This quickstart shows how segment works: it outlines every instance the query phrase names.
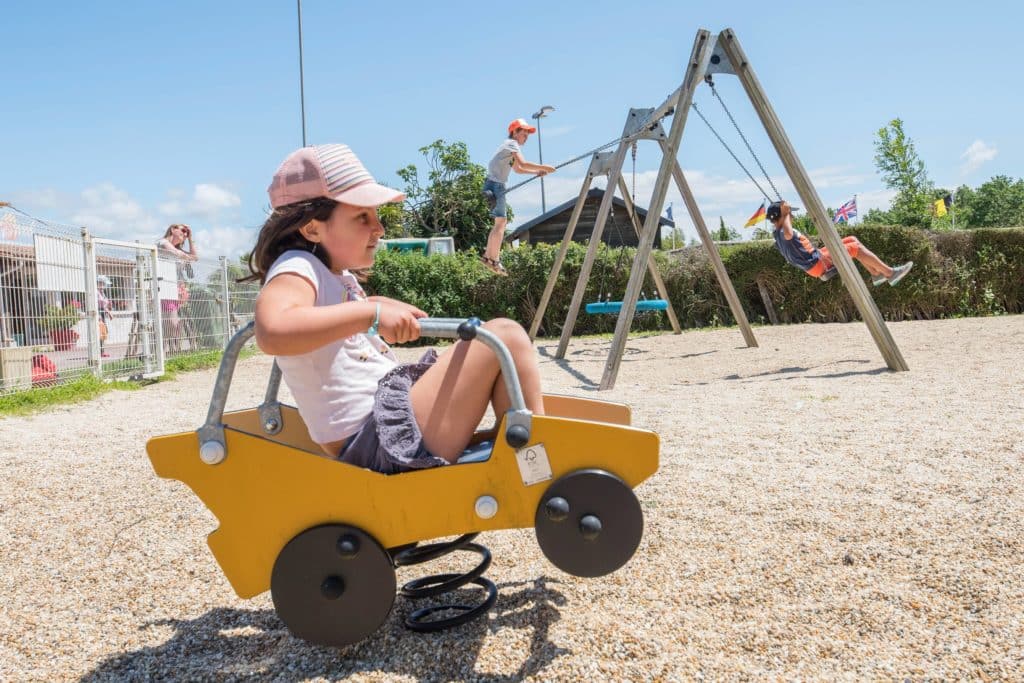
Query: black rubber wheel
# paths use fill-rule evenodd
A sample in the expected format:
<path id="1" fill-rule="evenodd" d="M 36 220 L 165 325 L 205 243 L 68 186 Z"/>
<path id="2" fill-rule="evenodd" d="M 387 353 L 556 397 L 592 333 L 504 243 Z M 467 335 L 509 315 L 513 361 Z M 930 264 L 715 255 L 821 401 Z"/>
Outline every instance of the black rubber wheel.
<path id="1" fill-rule="evenodd" d="M 271 580 L 272 599 L 278 615 L 293 634 L 312 643 L 323 645 L 342 646 L 358 642 L 376 631 L 387 618 L 396 597 L 396 578 L 390 555 L 370 535 L 355 527 L 337 524 L 330 524 L 309 529 L 297 535 L 281 550 L 274 564 Z"/>
<path id="2" fill-rule="evenodd" d="M 576 576 L 593 577 L 606 575 L 624 566 L 634 554 L 642 538 L 643 518 L 639 502 L 631 488 L 615 475 L 599 469 L 585 469 L 567 474 L 549 486 L 542 497 L 535 514 L 535 530 L 541 550 L 550 562 L 563 571 Z"/>

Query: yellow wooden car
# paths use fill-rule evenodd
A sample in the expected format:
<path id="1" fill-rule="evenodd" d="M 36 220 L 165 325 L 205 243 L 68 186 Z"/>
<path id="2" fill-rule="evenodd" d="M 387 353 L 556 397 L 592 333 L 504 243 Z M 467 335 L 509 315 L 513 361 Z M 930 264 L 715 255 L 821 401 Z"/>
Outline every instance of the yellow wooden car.
<path id="1" fill-rule="evenodd" d="M 356 642 L 375 631 L 389 614 L 396 594 L 395 566 L 430 559 L 453 549 L 476 551 L 485 561 L 468 575 L 432 577 L 406 585 L 405 594 L 415 596 L 443 593 L 471 581 L 490 588 L 486 606 L 447 606 L 465 615 L 444 621 L 425 618 L 439 608 L 426 608 L 406 623 L 428 631 L 468 620 L 493 604 L 497 589 L 480 577 L 489 562 L 488 550 L 468 542 L 476 533 L 489 530 L 533 527 L 544 555 L 560 569 L 577 576 L 601 576 L 622 567 L 634 553 L 642 536 L 642 512 L 632 489 L 658 469 L 658 435 L 631 427 L 628 406 L 574 397 L 545 396 L 545 416 L 534 416 L 525 407 L 508 350 L 475 320 L 423 319 L 422 335 L 482 340 L 500 355 L 513 406 L 494 429 L 478 431 L 464 458 L 454 465 L 388 476 L 325 458 L 295 409 L 276 402 L 281 373 L 274 366 L 265 402 L 259 407 L 225 414 L 223 408 L 238 352 L 253 333 L 251 324 L 228 342 L 206 422 L 199 430 L 153 438 L 146 447 L 156 474 L 185 482 L 216 516 L 221 525 L 207 537 L 210 548 L 237 594 L 246 599 L 270 589 L 279 616 L 296 635 L 316 643 L 340 645 Z M 454 543 L 415 547 L 416 542 L 467 533 Z"/>

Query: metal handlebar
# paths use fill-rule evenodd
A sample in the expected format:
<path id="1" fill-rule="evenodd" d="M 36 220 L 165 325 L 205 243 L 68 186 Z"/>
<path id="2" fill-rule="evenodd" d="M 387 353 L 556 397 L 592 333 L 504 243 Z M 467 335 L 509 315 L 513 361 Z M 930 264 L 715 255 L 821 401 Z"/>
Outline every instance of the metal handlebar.
<path id="1" fill-rule="evenodd" d="M 506 440 L 511 447 L 519 448 L 529 443 L 533 413 L 527 408 L 511 353 L 501 339 L 489 331 L 480 327 L 481 321 L 477 318 L 423 318 L 418 321 L 422 336 L 459 339 L 466 341 L 479 340 L 493 350 L 498 358 L 510 399 L 510 408 L 507 413 Z M 227 397 L 236 364 L 242 348 L 255 335 L 254 323 L 250 322 L 233 336 L 226 345 L 219 368 L 205 423 L 197 431 L 200 447 L 200 457 L 206 464 L 217 464 L 226 458 L 223 417 Z M 272 368 L 264 401 L 258 408 L 261 422 L 266 434 L 277 434 L 284 425 L 277 397 L 281 378 L 280 368 L 275 361 Z"/>

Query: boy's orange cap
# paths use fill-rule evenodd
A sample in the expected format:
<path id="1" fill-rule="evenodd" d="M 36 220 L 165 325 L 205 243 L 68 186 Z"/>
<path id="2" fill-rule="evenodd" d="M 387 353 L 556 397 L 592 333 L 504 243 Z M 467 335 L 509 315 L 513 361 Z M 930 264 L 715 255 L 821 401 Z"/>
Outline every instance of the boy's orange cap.
<path id="1" fill-rule="evenodd" d="M 508 125 L 508 133 L 511 134 L 519 129 L 523 129 L 532 134 L 536 132 L 536 128 L 528 124 L 526 120 L 522 118 L 517 118 Z"/>

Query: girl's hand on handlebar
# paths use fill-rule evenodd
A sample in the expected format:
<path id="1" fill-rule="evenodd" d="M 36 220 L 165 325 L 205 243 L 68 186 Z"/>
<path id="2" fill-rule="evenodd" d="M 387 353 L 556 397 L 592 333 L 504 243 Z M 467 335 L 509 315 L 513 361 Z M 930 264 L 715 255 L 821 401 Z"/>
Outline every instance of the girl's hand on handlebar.
<path id="1" fill-rule="evenodd" d="M 371 296 L 366 299 L 371 302 L 380 303 L 383 305 L 388 305 L 401 307 L 411 311 L 416 318 L 420 318 L 427 317 L 427 313 L 415 306 L 402 301 L 387 297 L 379 296 Z"/>
<path id="2" fill-rule="evenodd" d="M 393 300 L 376 301 L 381 304 L 380 319 L 378 323 L 378 334 L 387 342 L 391 344 L 398 344 L 410 342 L 419 338 L 420 332 L 419 318 L 426 317 L 426 313 L 414 306 Z"/>

